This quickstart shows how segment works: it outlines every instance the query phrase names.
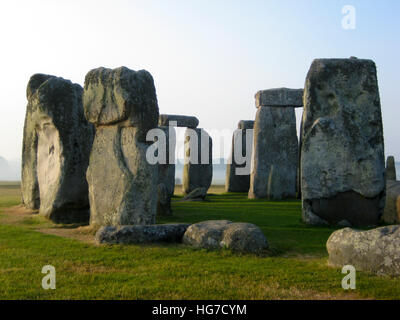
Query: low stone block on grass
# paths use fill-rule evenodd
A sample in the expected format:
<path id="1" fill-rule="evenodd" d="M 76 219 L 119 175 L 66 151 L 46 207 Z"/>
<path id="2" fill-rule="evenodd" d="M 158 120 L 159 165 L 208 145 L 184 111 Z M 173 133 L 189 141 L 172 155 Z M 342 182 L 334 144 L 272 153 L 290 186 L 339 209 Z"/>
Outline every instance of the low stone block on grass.
<path id="1" fill-rule="evenodd" d="M 381 275 L 400 276 L 400 226 L 388 226 L 366 231 L 361 231 L 349 228 L 342 229 L 335 232 L 331 235 L 327 242 L 327 248 L 329 255 L 329 264 L 332 266 L 342 267 L 346 265 L 352 265 L 359 271 L 366 271 Z"/>
<path id="2" fill-rule="evenodd" d="M 101 244 L 140 244 L 164 242 L 171 243 L 180 243 L 184 234 L 190 224 L 165 224 L 163 225 L 133 225 L 117 227 L 115 226 L 106 226 L 99 229 L 96 234 L 95 239 L 96 243 Z"/>
<path id="3" fill-rule="evenodd" d="M 255 225 L 248 223 L 236 223 L 226 220 L 212 220 L 193 224 L 187 229 L 183 237 L 183 241 L 184 243 L 195 247 L 213 250 L 225 248 L 229 249 L 234 252 L 241 253 L 260 253 L 268 248 L 267 240 L 261 230 Z"/>

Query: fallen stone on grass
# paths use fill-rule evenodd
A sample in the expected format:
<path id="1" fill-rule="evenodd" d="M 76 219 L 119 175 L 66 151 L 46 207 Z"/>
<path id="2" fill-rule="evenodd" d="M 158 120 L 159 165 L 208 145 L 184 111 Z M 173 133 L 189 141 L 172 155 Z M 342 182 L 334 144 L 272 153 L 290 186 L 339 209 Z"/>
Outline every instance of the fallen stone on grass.
<path id="1" fill-rule="evenodd" d="M 329 263 L 331 266 L 342 267 L 346 265 L 352 265 L 359 271 L 366 271 L 374 273 L 378 275 L 383 275 L 400 276 L 400 226 L 388 226 L 366 231 L 361 231 L 349 228 L 342 229 L 335 232 L 331 235 L 327 242 L 327 248 L 329 255 Z"/>
<path id="2" fill-rule="evenodd" d="M 184 234 L 190 224 L 166 224 L 162 225 L 133 225 L 117 227 L 113 226 L 106 226 L 99 229 L 94 237 L 97 244 L 134 244 L 157 243 L 161 242 L 176 243 L 181 242 Z"/>
<path id="3" fill-rule="evenodd" d="M 255 225 L 248 223 L 235 223 L 225 220 L 217 220 L 213 221 L 206 221 L 191 225 L 186 231 L 183 237 L 183 241 L 184 243 L 195 247 L 213 250 L 226 248 L 238 253 L 261 253 L 263 250 L 268 249 L 268 243 L 262 231 Z"/>
<path id="4" fill-rule="evenodd" d="M 183 201 L 204 201 L 206 197 L 207 193 L 207 189 L 205 188 L 197 188 L 191 192 L 186 196 L 183 199 Z"/>

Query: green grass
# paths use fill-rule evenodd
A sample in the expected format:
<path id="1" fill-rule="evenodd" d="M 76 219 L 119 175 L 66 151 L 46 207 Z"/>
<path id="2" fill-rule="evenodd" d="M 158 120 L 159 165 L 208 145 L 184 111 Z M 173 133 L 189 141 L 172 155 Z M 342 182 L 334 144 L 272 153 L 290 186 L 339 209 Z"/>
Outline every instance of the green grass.
<path id="1" fill-rule="evenodd" d="M 195 222 L 213 219 L 225 219 L 255 223 L 262 229 L 275 252 L 274 256 L 236 255 L 225 250 L 217 252 L 198 250 L 182 245 L 112 246 L 96 246 L 72 239 L 49 235 L 36 231 L 39 226 L 47 224 L 41 217 L 34 216 L 14 225 L 7 225 L 0 220 L 0 299 L 272 299 L 357 298 L 400 299 L 400 280 L 375 276 L 361 272 L 357 272 L 357 290 L 345 291 L 341 288 L 342 270 L 327 267 L 326 240 L 334 229 L 309 227 L 300 221 L 300 201 L 273 202 L 247 199 L 245 194 L 209 195 L 209 202 L 179 202 L 180 197 L 174 198 L 173 207 L 174 217 L 159 219 L 158 223 L 177 222 Z M 57 290 L 46 290 L 41 289 L 42 266 L 52 264 L 57 270 Z M 4 189 L 0 187 L 0 210 L 19 203 L 18 191 L 4 195 Z"/>

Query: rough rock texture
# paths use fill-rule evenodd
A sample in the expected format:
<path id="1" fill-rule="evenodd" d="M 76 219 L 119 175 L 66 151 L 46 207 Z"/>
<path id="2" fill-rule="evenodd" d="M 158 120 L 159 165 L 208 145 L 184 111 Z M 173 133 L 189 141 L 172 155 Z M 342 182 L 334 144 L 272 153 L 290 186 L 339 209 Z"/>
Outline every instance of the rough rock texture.
<path id="1" fill-rule="evenodd" d="M 94 127 L 85 120 L 82 104 L 82 89 L 79 85 L 58 77 L 40 74 L 34 74 L 28 83 L 27 92 L 28 104 L 26 114 L 24 133 L 22 159 L 22 201 L 25 206 L 32 209 L 39 209 L 39 213 L 55 222 L 86 222 L 89 218 L 88 186 L 85 177 L 91 147 L 93 142 Z"/>
<path id="2" fill-rule="evenodd" d="M 385 223 L 392 224 L 400 224 L 400 182 L 398 181 L 388 180 L 386 186 L 386 202 L 382 219 Z"/>
<path id="3" fill-rule="evenodd" d="M 298 162 L 298 142 L 296 128 L 296 121 L 294 108 L 290 107 L 260 107 L 258 109 L 254 126 L 254 138 L 253 142 L 254 146 L 252 158 L 252 169 L 250 183 L 249 198 L 254 199 L 260 198 L 277 199 L 296 198 L 296 182 Z"/>
<path id="4" fill-rule="evenodd" d="M 319 59 L 314 61 L 307 76 L 304 95 L 305 104 L 302 127 L 301 173 L 301 188 L 303 204 L 303 221 L 312 224 L 336 224 L 345 222 L 354 226 L 368 226 L 377 224 L 382 214 L 385 201 L 385 172 L 383 134 L 379 93 L 374 61 L 353 59 Z"/>
<path id="5" fill-rule="evenodd" d="M 176 135 L 175 128 L 171 127 L 158 127 L 163 131 L 165 135 L 165 148 L 163 148 L 163 153 L 165 150 L 165 155 L 162 162 L 158 164 L 158 194 L 157 215 L 172 215 L 171 204 L 171 197 L 173 196 L 175 187 L 175 157 L 176 139 Z"/>
<path id="6" fill-rule="evenodd" d="M 192 116 L 176 115 L 161 114 L 159 117 L 159 123 L 158 121 L 159 126 L 169 126 L 172 124 L 169 122 L 175 122 L 177 123 L 173 126 L 180 127 L 197 128 L 199 121 L 197 118 Z"/>
<path id="7" fill-rule="evenodd" d="M 181 242 L 184 234 L 190 224 L 167 224 L 163 225 L 148 225 L 144 226 L 130 225 L 120 227 L 112 226 L 106 226 L 99 229 L 96 234 L 95 241 L 100 244 L 136 244 L 155 243 L 162 242 L 177 243 Z"/>
<path id="8" fill-rule="evenodd" d="M 303 89 L 296 89 L 280 88 L 272 89 L 264 90 L 257 92 L 256 97 L 255 95 L 256 101 L 256 107 L 267 106 L 297 107 L 303 106 Z"/>
<path id="9" fill-rule="evenodd" d="M 395 161 L 394 157 L 393 156 L 389 156 L 387 159 L 386 166 L 386 179 L 389 180 L 397 180 L 396 174 Z"/>
<path id="10" fill-rule="evenodd" d="M 175 160 L 176 137 L 176 133 L 174 127 L 158 127 L 163 131 L 165 135 L 166 140 L 165 153 L 166 151 L 165 159 L 165 163 L 158 164 L 158 179 L 159 183 L 163 183 L 166 187 L 169 195 L 173 196 L 175 187 L 175 167 L 176 158 Z"/>
<path id="11" fill-rule="evenodd" d="M 254 121 L 252 120 L 241 120 L 238 124 L 238 129 L 243 129 L 241 130 L 249 129 L 253 129 L 254 127 Z"/>
<path id="12" fill-rule="evenodd" d="M 158 107 L 156 93 L 151 75 L 146 71 L 140 71 L 136 72 L 123 67 L 113 70 L 101 68 L 90 71 L 85 79 L 84 102 L 85 113 L 89 121 L 96 123 L 96 134 L 91 154 L 87 177 L 89 185 L 90 207 L 91 211 L 90 224 L 99 226 L 138 225 L 154 224 L 157 208 L 158 165 L 150 164 L 145 156 L 151 143 L 144 142 L 148 130 L 157 126 L 158 118 Z"/>
<path id="13" fill-rule="evenodd" d="M 135 127 L 139 129 L 138 139 L 144 143 L 148 130 L 157 127 L 159 114 L 157 98 L 155 92 L 154 82 L 150 73 L 144 70 L 137 71 L 133 71 L 125 67 L 121 67 L 113 70 L 101 67 L 90 71 L 85 78 L 83 102 L 85 109 L 85 114 L 88 121 L 97 125 L 112 125 L 117 124 L 121 127 L 126 126 Z"/>
<path id="14" fill-rule="evenodd" d="M 197 188 L 191 192 L 183 198 L 183 201 L 204 201 L 207 195 L 207 189 L 205 188 Z"/>
<path id="15" fill-rule="evenodd" d="M 250 187 L 251 160 L 253 143 L 253 129 L 254 121 L 242 121 L 238 124 L 239 129 L 235 130 L 232 140 L 232 147 L 226 170 L 225 191 L 228 192 L 248 192 Z M 240 149 L 240 154 L 235 156 L 239 152 L 236 148 Z M 249 149 L 249 154 L 246 153 L 247 149 Z"/>
<path id="16" fill-rule="evenodd" d="M 387 226 L 369 231 L 360 231 L 349 228 L 342 229 L 333 233 L 328 240 L 327 244 L 327 248 L 329 255 L 329 263 L 333 266 L 342 267 L 346 265 L 352 265 L 359 271 L 366 271 L 381 275 L 400 276 L 400 226 Z"/>
<path id="17" fill-rule="evenodd" d="M 191 225 L 184 234 L 183 239 L 183 243 L 200 248 L 211 249 L 217 249 L 226 248 L 238 253 L 259 253 L 268 248 L 268 244 L 266 239 L 261 230 L 255 225 L 247 223 L 235 223 L 225 220 L 218 221 L 206 221 Z"/>
<path id="18" fill-rule="evenodd" d="M 211 185 L 213 172 L 212 161 L 212 139 L 204 129 L 196 128 L 198 129 L 187 129 L 185 132 L 185 162 L 183 172 L 183 184 L 182 182 L 183 193 L 186 195 L 198 188 L 205 188 L 207 191 Z"/>
<path id="19" fill-rule="evenodd" d="M 168 191 L 166 186 L 162 183 L 159 183 L 157 187 L 157 195 L 158 199 L 157 204 L 157 215 L 162 216 L 167 216 L 172 215 L 171 202 L 171 196 Z"/>

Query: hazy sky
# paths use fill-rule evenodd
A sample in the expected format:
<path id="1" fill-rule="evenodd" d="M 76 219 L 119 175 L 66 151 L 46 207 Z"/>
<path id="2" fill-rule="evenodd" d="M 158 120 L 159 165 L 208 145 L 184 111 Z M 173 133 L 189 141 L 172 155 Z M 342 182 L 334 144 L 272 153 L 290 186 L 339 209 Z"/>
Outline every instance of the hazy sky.
<path id="1" fill-rule="evenodd" d="M 255 119 L 254 95 L 258 90 L 278 87 L 303 88 L 306 74 L 314 58 L 347 58 L 351 56 L 373 59 L 377 63 L 384 124 L 386 154 L 392 154 L 400 161 L 399 95 L 400 53 L 400 0 L 377 1 L 295 0 L 245 1 L 223 0 L 85 1 L 0 1 L 1 64 L 0 91 L 0 155 L 10 160 L 20 158 L 23 126 L 26 104 L 25 89 L 30 76 L 35 73 L 45 73 L 63 77 L 83 85 L 85 74 L 91 69 L 101 66 L 113 68 L 123 65 L 134 70 L 146 69 L 153 75 L 157 91 L 160 112 L 193 115 L 199 118 L 201 127 L 211 130 L 234 129 L 240 119 Z M 356 30 L 342 29 L 343 5 L 353 5 L 356 9 Z"/>

